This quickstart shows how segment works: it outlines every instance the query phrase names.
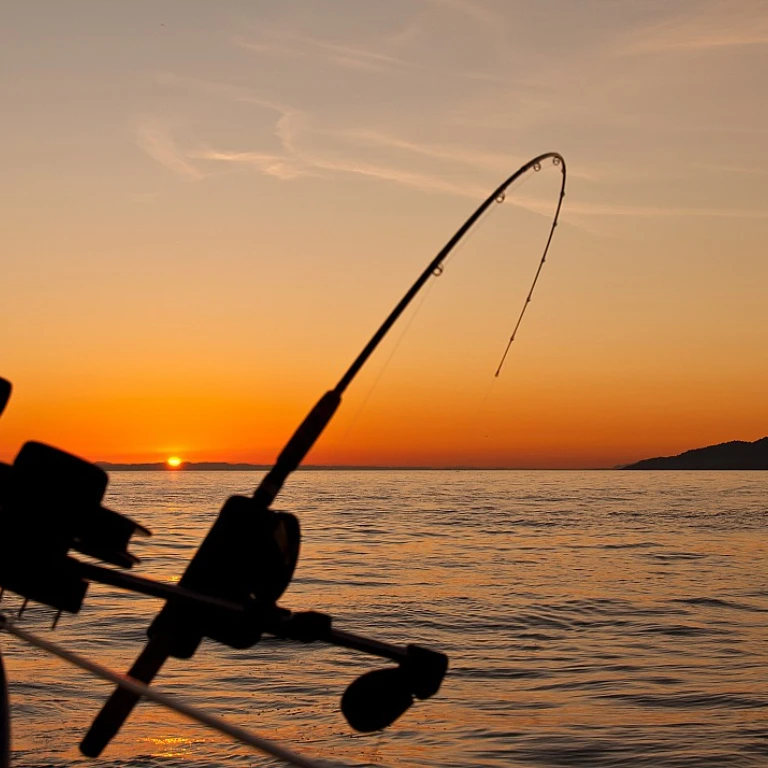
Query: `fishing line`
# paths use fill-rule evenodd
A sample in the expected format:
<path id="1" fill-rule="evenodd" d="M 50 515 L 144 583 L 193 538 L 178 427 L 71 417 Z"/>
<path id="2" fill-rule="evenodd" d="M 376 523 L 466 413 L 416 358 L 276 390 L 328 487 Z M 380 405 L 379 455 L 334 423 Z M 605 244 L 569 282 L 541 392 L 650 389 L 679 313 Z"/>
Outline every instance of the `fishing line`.
<path id="1" fill-rule="evenodd" d="M 548 237 L 539 263 L 529 291 L 511 335 L 495 373 L 494 377 L 498 378 L 511 346 L 515 339 L 528 306 L 530 302 L 547 256 L 548 251 L 556 228 L 558 223 L 559 215 L 565 193 L 565 164 L 561 157 L 553 155 L 552 160 L 553 165 L 562 167 L 563 179 L 560 193 Z M 541 163 L 534 163 L 533 168 L 534 172 L 541 171 Z"/>
<path id="2" fill-rule="evenodd" d="M 332 390 L 327 394 L 327 398 L 314 414 L 302 431 L 301 436 L 295 435 L 298 444 L 303 444 L 309 434 L 315 434 L 313 441 L 328 422 L 337 408 L 346 389 L 389 331 L 430 277 L 442 274 L 443 262 L 492 205 L 505 199 L 507 189 L 530 170 L 541 171 L 542 162 L 548 159 L 561 170 L 562 177 L 559 196 L 548 239 L 538 271 L 526 303 L 529 302 L 555 229 L 565 193 L 566 165 L 562 156 L 554 152 L 548 152 L 534 158 L 520 168 L 493 191 L 464 223 L 427 266 L 377 330 Z M 283 469 L 273 472 L 259 494 L 266 498 L 279 491 L 284 473 Z M 496 372 L 499 373 L 503 364 L 503 360 Z M 294 442 L 289 453 L 293 456 Z"/>
<path id="3" fill-rule="evenodd" d="M 345 430 L 335 443 L 337 448 L 347 442 L 350 433 L 364 411 L 386 372 L 418 315 L 434 285 L 434 281 L 430 281 L 418 304 L 408 319 L 376 377 Z M 471 227 L 438 264 L 433 263 L 432 277 L 440 277 L 451 262 L 463 251 L 481 229 L 496 207 L 490 205 L 483 208 Z M 506 186 L 494 198 L 495 204 L 502 204 L 506 201 L 517 208 L 523 208 L 507 198 L 507 190 L 513 182 L 508 181 Z M 514 180 L 514 187 L 517 193 L 533 178 L 533 174 L 527 174 Z M 478 413 L 488 399 L 493 383 L 493 379 L 478 407 Z M 525 310 L 525 304 L 512 336 L 517 332 Z M 560 166 L 561 160 L 558 155 L 553 155 L 553 165 Z M 529 166 L 536 171 L 541 170 L 540 164 L 533 161 Z M 534 283 L 529 292 L 527 301 L 529 301 L 538 276 L 538 271 Z M 504 359 L 498 367 L 494 377 L 498 377 Z M 544 256 L 552 238 L 551 229 Z M 565 172 L 563 163 L 563 186 L 565 178 Z"/>
<path id="4" fill-rule="evenodd" d="M 408 319 L 402 331 L 394 344 L 392 349 L 355 416 L 356 420 L 373 393 L 377 388 L 383 376 L 414 322 L 425 303 L 435 284 L 434 280 L 427 284 L 420 300 Z M 466 247 L 488 219 L 493 209 L 489 208 L 446 259 L 437 266 L 433 272 L 434 277 L 441 277 L 447 267 Z"/>
<path id="5" fill-rule="evenodd" d="M 459 256 L 473 240 L 497 208 L 489 206 L 466 234 L 441 264 L 442 269 L 434 276 L 439 276 L 443 274 L 443 270 Z M 508 202 L 516 208 L 525 210 L 524 207 L 515 203 L 510 199 L 506 191 L 494 201 L 499 205 Z M 526 175 L 516 181 L 514 187 L 517 192 L 533 179 L 533 175 Z"/>
<path id="6" fill-rule="evenodd" d="M 434 285 L 434 281 L 427 285 L 423 294 L 394 343 L 392 349 L 380 368 L 363 399 L 348 423 L 345 430 L 335 443 L 334 447 L 338 448 L 346 443 L 352 430 L 364 412 L 372 396 L 379 386 L 383 377 L 390 365 L 413 323 L 424 305 Z"/>
<path id="7" fill-rule="evenodd" d="M 483 395 L 478 404 L 472 417 L 468 431 L 478 436 L 485 431 L 481 421 L 481 415 L 485 410 L 510 348 L 511 344 L 515 339 L 527 307 L 531 300 L 532 294 L 546 258 L 547 252 L 552 239 L 557 220 L 555 215 L 544 250 L 532 283 L 513 331 L 501 360 Z M 515 187 L 516 193 L 534 177 L 532 173 L 522 179 Z M 519 208 L 523 208 L 511 200 L 507 202 Z M 503 203 L 507 199 L 507 195 L 497 202 Z M 559 165 L 554 157 L 552 162 L 555 166 Z M 564 187 L 562 187 L 560 201 L 564 191 Z M 555 213 L 559 213 L 559 205 Z"/>

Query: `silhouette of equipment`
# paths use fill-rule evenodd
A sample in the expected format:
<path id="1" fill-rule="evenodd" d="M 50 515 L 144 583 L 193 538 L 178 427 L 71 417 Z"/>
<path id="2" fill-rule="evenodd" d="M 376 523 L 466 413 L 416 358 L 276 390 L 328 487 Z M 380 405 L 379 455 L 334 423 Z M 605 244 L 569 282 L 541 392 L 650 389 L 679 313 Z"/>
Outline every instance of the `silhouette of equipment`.
<path id="1" fill-rule="evenodd" d="M 437 693 L 449 663 L 445 655 L 416 645 L 402 647 L 334 629 L 332 617 L 315 611 L 294 613 L 276 604 L 293 577 L 300 550 L 300 527 L 295 515 L 267 508 L 288 475 L 296 468 L 340 404 L 340 394 L 334 389 L 324 395 L 288 443 L 252 498 L 235 496 L 228 499 L 176 587 L 76 558 L 76 552 L 127 570 L 140 561 L 127 549 L 134 534 L 151 535 L 146 528 L 102 505 L 109 478 L 101 468 L 71 454 L 37 442 L 26 442 L 11 465 L 0 463 L 0 517 L 5 535 L 0 539 L 0 588 L 20 595 L 25 599 L 43 603 L 61 612 L 79 613 L 91 580 L 165 599 L 166 604 L 148 629 L 149 641 L 128 673 L 135 680 L 150 683 L 168 657 L 191 659 L 204 636 L 239 650 L 253 646 L 266 633 L 287 640 L 328 643 L 395 661 L 397 667 L 367 673 L 349 686 L 340 706 L 351 727 L 363 732 L 387 727 L 410 707 L 415 698 L 425 699 Z M 103 707 L 80 745 L 87 756 L 99 756 L 140 699 L 138 695 L 119 686 Z M 0 685 L 5 695 L 0 698 L 0 768 L 7 765 L 9 733 L 4 671 L 0 657 Z M 12 387 L 0 378 L 0 409 L 6 404 Z"/>
<path id="2" fill-rule="evenodd" d="M 397 665 L 365 673 L 348 687 L 341 700 L 341 710 L 354 730 L 369 732 L 389 726 L 417 700 L 437 694 L 449 664 L 446 655 L 417 645 L 396 646 L 334 629 L 331 617 L 314 611 L 294 614 L 276 604 L 293 577 L 300 549 L 300 526 L 295 516 L 269 508 L 289 475 L 300 465 L 338 408 L 347 387 L 427 281 L 442 275 L 447 257 L 490 207 L 505 200 L 507 188 L 529 170 L 539 171 L 546 159 L 561 170 L 560 192 L 544 250 L 523 307 L 496 372 L 498 376 L 530 302 L 550 246 L 565 194 L 566 167 L 561 154 L 550 152 L 535 157 L 512 174 L 483 201 L 419 275 L 333 388 L 324 394 L 297 429 L 251 497 L 230 497 L 176 587 L 77 559 L 72 550 L 127 570 L 138 561 L 126 548 L 134 534 L 150 534 L 145 528 L 101 505 L 108 480 L 103 470 L 81 459 L 40 443 L 26 443 L 12 465 L 0 464 L 0 520 L 5 534 L 0 542 L 0 587 L 63 611 L 78 613 L 91 580 L 165 599 L 166 603 L 148 629 L 149 640 L 127 675 L 149 685 L 168 657 L 191 659 L 204 636 L 238 649 L 250 647 L 265 633 L 302 642 L 324 642 L 389 659 Z M 119 685 L 97 716 L 79 747 L 86 756 L 98 756 L 117 732 L 138 701 L 143 687 L 134 684 L 133 691 Z M 0 378 L 0 413 L 10 396 L 11 384 Z M 0 767 L 8 746 L 3 743 L 0 711 Z"/>
<path id="3" fill-rule="evenodd" d="M 300 528 L 295 516 L 268 509 L 287 477 L 298 466 L 341 403 L 341 393 L 338 388 L 325 393 L 291 437 L 272 468 L 261 481 L 252 498 L 230 497 L 179 583 L 180 587 L 240 606 L 240 610 L 233 613 L 193 610 L 170 599 L 149 628 L 149 641 L 127 674 L 149 685 L 168 657 L 191 658 L 204 636 L 236 648 L 246 648 L 258 642 L 263 632 L 304 642 L 322 641 L 397 660 L 406 674 L 388 677 L 391 694 L 376 701 L 369 696 L 375 693 L 370 685 L 359 688 L 346 705 L 342 701 L 342 711 L 352 728 L 377 722 L 386 727 L 408 708 L 418 691 L 431 690 L 430 697 L 437 691 L 447 668 L 447 656 L 411 645 L 406 650 L 355 635 L 334 631 L 331 618 L 318 613 L 293 614 L 275 604 L 292 578 L 300 549 Z M 138 695 L 118 687 L 99 713 L 79 746 L 84 755 L 95 757 L 101 754 L 138 702 Z M 435 670 L 441 670 L 437 685 L 423 686 L 422 678 L 435 679 Z M 397 708 L 382 703 L 397 700 Z M 355 717 L 353 710 L 369 713 Z"/>
<path id="4" fill-rule="evenodd" d="M 135 533 L 150 534 L 147 530 L 126 517 L 104 507 L 101 503 L 108 481 L 107 474 L 99 468 L 72 455 L 40 443 L 28 442 L 23 446 L 12 465 L 0 464 L 0 511 L 3 533 L 0 543 L 0 584 L 4 588 L 62 611 L 75 613 L 80 610 L 88 585 L 81 571 L 81 564 L 68 553 L 73 550 L 124 568 L 131 568 L 139 560 L 127 551 L 128 542 Z"/>
<path id="5" fill-rule="evenodd" d="M 11 383 L 5 379 L 0 378 L 0 415 L 2 414 L 8 401 L 9 400 L 12 388 Z"/>

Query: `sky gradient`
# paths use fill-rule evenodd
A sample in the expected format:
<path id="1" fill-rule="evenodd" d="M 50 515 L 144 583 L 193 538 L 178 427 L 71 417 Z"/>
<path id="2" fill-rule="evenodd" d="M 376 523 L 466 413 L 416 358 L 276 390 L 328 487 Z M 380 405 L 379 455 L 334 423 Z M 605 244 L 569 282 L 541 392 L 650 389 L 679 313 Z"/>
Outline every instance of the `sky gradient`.
<path id="1" fill-rule="evenodd" d="M 312 463 L 542 467 L 604 467 L 734 439 L 753 440 L 768 434 L 768 149 L 768 2 L 622 2 L 411 0 L 407 2 L 36 2 L 5 4 L 0 30 L 2 258 L 0 374 L 14 383 L 14 395 L 0 423 L 0 459 L 11 460 L 25 439 L 41 440 L 97 461 L 159 461 L 172 454 L 190 460 L 270 462 L 319 394 L 333 385 L 413 279 L 485 196 L 528 158 L 553 149 L 565 155 L 570 177 L 562 217 L 537 293 L 500 379 L 492 377 L 542 251 L 560 174 L 546 166 L 494 210 L 350 389 L 336 420 L 308 459 Z"/>

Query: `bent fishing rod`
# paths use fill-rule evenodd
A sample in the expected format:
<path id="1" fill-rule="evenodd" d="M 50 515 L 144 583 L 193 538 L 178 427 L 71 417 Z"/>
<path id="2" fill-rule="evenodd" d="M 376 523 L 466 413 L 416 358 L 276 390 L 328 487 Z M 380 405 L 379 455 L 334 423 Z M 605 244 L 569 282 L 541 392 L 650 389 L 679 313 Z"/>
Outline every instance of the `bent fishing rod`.
<path id="1" fill-rule="evenodd" d="M 69 548 L 127 569 L 138 561 L 126 548 L 134 533 L 150 533 L 142 526 L 100 505 L 109 479 L 103 470 L 74 456 L 38 443 L 25 443 L 12 466 L 0 464 L 0 506 L 7 534 L 0 542 L 0 586 L 31 599 L 71 613 L 79 612 L 89 582 L 96 581 L 167 600 L 148 630 L 149 642 L 99 713 L 79 747 L 84 754 L 97 757 L 115 735 L 168 657 L 191 659 L 204 636 L 235 648 L 251 648 L 264 633 L 303 642 L 325 642 L 389 659 L 398 666 L 365 673 L 348 687 L 341 701 L 341 710 L 352 727 L 365 733 L 387 727 L 409 708 L 415 698 L 426 699 L 437 693 L 448 666 L 446 655 L 414 644 L 400 647 L 336 629 L 330 616 L 312 611 L 295 613 L 276 605 L 292 578 L 297 563 L 301 538 L 298 520 L 294 515 L 269 509 L 290 474 L 297 469 L 333 417 L 348 386 L 428 280 L 441 274 L 447 257 L 494 203 L 503 203 L 508 188 L 529 171 L 540 171 L 545 160 L 560 168 L 562 176 L 558 198 L 546 243 L 531 285 L 496 372 L 498 376 L 530 302 L 551 245 L 565 193 L 566 169 L 563 156 L 552 151 L 535 157 L 510 176 L 487 197 L 430 262 L 381 325 L 333 388 L 324 394 L 295 431 L 251 497 L 235 496 L 228 499 L 177 585 L 169 585 L 78 560 L 68 555 Z M 54 507 L 59 517 L 50 517 Z"/>
<path id="2" fill-rule="evenodd" d="M 221 574 L 232 560 L 231 548 L 240 549 L 242 540 L 253 540 L 253 521 L 266 513 L 288 477 L 296 469 L 322 433 L 340 405 L 343 393 L 392 327 L 429 279 L 441 273 L 445 260 L 466 234 L 491 206 L 504 200 L 508 188 L 529 170 L 540 171 L 542 162 L 550 159 L 562 172 L 560 192 L 546 244 L 530 290 L 507 347 L 512 343 L 541 272 L 558 220 L 565 192 L 566 168 L 563 156 L 552 152 L 536 156 L 499 185 L 481 204 L 430 262 L 374 334 L 335 386 L 321 397 L 285 445 L 273 466 L 261 481 L 250 500 L 233 496 L 179 582 L 181 587 L 209 591 L 213 572 L 217 573 L 218 597 L 235 597 L 242 584 L 233 592 Z M 127 674 L 149 684 L 169 656 L 188 658 L 193 654 L 203 635 L 198 631 L 188 632 L 188 621 L 182 611 L 169 602 L 151 625 L 148 643 Z M 118 688 L 104 706 L 81 744 L 81 750 L 87 755 L 98 756 L 109 741 L 117 732 L 138 701 L 136 693 Z M 292 516 L 281 518 L 281 535 L 293 543 L 283 551 L 285 570 L 282 577 L 272 584 L 268 594 L 259 596 L 266 604 L 274 604 L 289 583 L 298 558 L 298 523 Z M 226 511 L 228 523 L 222 523 Z"/>
<path id="3" fill-rule="evenodd" d="M 495 189 L 463 224 L 435 257 L 430 262 L 374 334 L 338 382 L 335 387 L 324 394 L 292 436 L 280 454 L 275 464 L 258 486 L 253 496 L 257 503 L 268 506 L 278 494 L 288 476 L 296 469 L 320 436 L 340 405 L 343 393 L 398 319 L 431 277 L 438 277 L 442 274 L 444 261 L 474 225 L 493 204 L 503 202 L 508 188 L 529 170 L 540 171 L 543 161 L 550 159 L 554 165 L 560 167 L 562 175 L 559 197 L 543 253 L 526 299 L 496 372 L 498 376 L 530 302 L 548 253 L 565 195 L 566 169 L 564 158 L 559 153 L 551 152 L 537 156 L 525 164 Z"/>

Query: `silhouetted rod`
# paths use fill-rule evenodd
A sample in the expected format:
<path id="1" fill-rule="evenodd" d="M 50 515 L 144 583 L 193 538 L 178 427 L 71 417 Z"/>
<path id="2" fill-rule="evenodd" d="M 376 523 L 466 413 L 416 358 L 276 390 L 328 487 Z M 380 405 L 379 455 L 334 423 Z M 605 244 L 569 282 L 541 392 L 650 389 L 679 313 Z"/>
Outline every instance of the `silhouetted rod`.
<path id="1" fill-rule="evenodd" d="M 444 261 L 472 227 L 493 203 L 503 200 L 507 189 L 519 178 L 531 169 L 540 170 L 542 160 L 550 159 L 561 169 L 562 177 L 560 195 L 544 253 L 545 258 L 558 220 L 563 198 L 565 194 L 566 168 L 564 158 L 556 152 L 550 152 L 538 156 L 525 164 L 494 190 L 465 222 L 437 255 L 431 261 L 373 336 L 337 384 L 335 390 L 342 394 L 393 325 L 430 277 L 439 275 Z"/>
<path id="2" fill-rule="evenodd" d="M 0 415 L 3 412 L 11 395 L 12 387 L 11 383 L 7 380 L 3 378 L 0 378 Z"/>
<path id="3" fill-rule="evenodd" d="M 275 621 L 265 624 L 265 631 L 278 637 L 297 640 L 304 643 L 323 642 L 404 663 L 410 658 L 408 648 L 381 641 L 375 640 L 353 633 L 333 628 L 333 618 L 326 614 L 313 611 L 290 613 L 286 611 Z"/>
<path id="4" fill-rule="evenodd" d="M 208 608 L 229 614 L 244 615 L 244 609 L 242 605 L 198 592 L 193 590 L 186 589 L 182 586 L 164 583 L 89 563 L 78 562 L 76 569 L 79 576 L 89 581 L 94 581 L 154 597 L 167 600 L 172 600 L 176 603 L 197 610 Z"/>
<path id="5" fill-rule="evenodd" d="M 394 324 L 431 276 L 440 274 L 444 260 L 491 205 L 504 199 L 506 189 L 530 169 L 540 170 L 542 161 L 548 159 L 561 168 L 562 176 L 560 195 L 547 244 L 528 299 L 533 291 L 556 225 L 565 191 L 566 170 L 564 159 L 558 153 L 550 152 L 538 156 L 525 164 L 494 190 L 457 231 L 444 247 L 430 262 L 371 338 L 333 389 L 324 394 L 293 434 L 279 455 L 275 464 L 260 482 L 253 495 L 254 511 L 257 515 L 267 510 L 281 489 L 286 479 L 300 464 L 320 436 L 340 405 L 343 393 Z M 81 750 L 88 755 L 98 755 L 117 731 L 137 701 L 139 695 L 116 691 L 106 704 L 81 744 Z M 169 632 L 168 637 L 160 643 L 159 634 L 154 634 L 129 674 L 150 682 L 175 646 Z M 343 633 L 338 635 L 337 641 L 344 640 Z M 201 549 L 206 546 L 207 538 L 202 542 Z M 346 642 L 353 642 L 350 635 Z"/>
<path id="6" fill-rule="evenodd" d="M 124 687 L 118 687 L 103 706 L 80 745 L 81 752 L 88 757 L 98 757 L 118 731 L 140 699 L 139 693 Z M 173 639 L 159 633 L 150 639 L 128 672 L 128 677 L 145 684 L 149 685 L 169 656 Z"/>
<path id="7" fill-rule="evenodd" d="M 549 159 L 560 168 L 562 176 L 559 198 L 541 261 L 509 343 L 514 339 L 538 279 L 556 228 L 565 192 L 566 166 L 564 159 L 559 153 L 548 152 L 534 158 L 520 168 L 495 189 L 470 216 L 426 267 L 374 334 L 333 389 L 325 394 L 308 415 L 290 439 L 274 466 L 262 480 L 253 497 L 268 506 L 278 494 L 288 475 L 295 470 L 319 437 L 339 406 L 343 393 L 398 319 L 430 278 L 440 274 L 443 262 L 490 206 L 503 199 L 507 189 L 519 178 L 531 169 L 540 170 L 542 161 Z M 509 344 L 495 375 L 498 376 L 508 350 Z"/>
<path id="8" fill-rule="evenodd" d="M 268 507 L 277 495 L 289 474 L 297 468 L 332 418 L 341 403 L 341 392 L 330 390 L 324 394 L 293 434 L 281 452 L 272 468 L 262 480 L 253 495 L 254 500 L 264 508 Z"/>

